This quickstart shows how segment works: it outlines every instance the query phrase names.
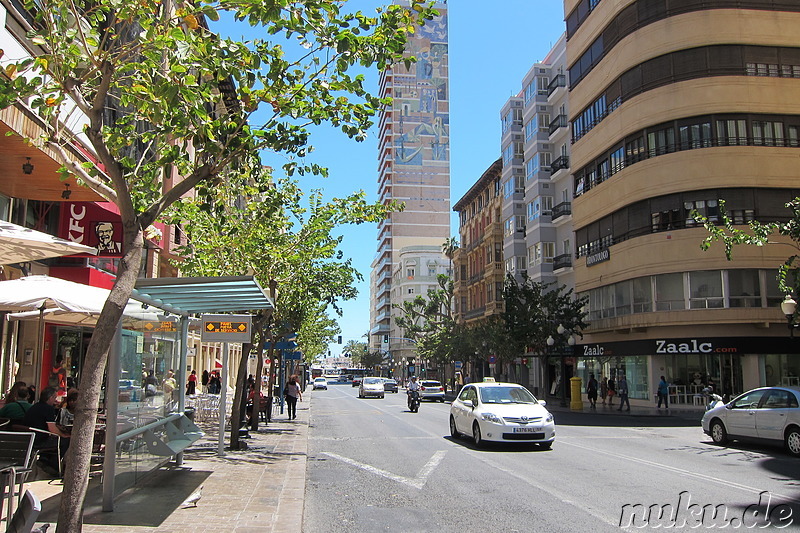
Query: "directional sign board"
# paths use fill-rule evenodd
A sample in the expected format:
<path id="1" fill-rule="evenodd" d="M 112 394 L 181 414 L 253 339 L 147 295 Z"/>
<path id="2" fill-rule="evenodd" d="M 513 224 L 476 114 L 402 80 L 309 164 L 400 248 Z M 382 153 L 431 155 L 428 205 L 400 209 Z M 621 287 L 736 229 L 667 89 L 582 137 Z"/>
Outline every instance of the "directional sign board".
<path id="1" fill-rule="evenodd" d="M 463 362 L 461 361 L 456 361 L 455 360 L 454 365 L 455 370 L 461 370 L 463 365 Z"/>
<path id="2" fill-rule="evenodd" d="M 217 315 L 205 314 L 201 316 L 203 321 L 202 330 L 202 341 L 207 342 L 227 342 L 246 343 L 252 341 L 252 315 Z"/>
<path id="3" fill-rule="evenodd" d="M 300 351 L 296 351 L 292 352 L 289 352 L 285 353 L 284 358 L 286 360 L 300 360 L 302 355 Z"/>
<path id="4" fill-rule="evenodd" d="M 145 332 L 176 332 L 176 327 L 177 321 L 172 321 L 167 320 L 163 321 L 145 321 L 142 327 Z"/>

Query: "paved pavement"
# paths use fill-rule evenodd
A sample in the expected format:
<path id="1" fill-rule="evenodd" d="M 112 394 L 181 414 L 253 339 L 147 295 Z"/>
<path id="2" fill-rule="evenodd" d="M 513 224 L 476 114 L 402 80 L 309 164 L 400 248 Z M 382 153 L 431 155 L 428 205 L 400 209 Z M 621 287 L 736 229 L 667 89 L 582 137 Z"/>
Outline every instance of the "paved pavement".
<path id="1" fill-rule="evenodd" d="M 205 426 L 206 436 L 186 451 L 184 465 L 163 468 L 148 477 L 117 499 L 114 513 L 102 513 L 100 478 L 91 478 L 84 514 L 84 532 L 139 533 L 143 532 L 196 533 L 224 532 L 241 533 L 287 532 L 296 533 L 302 531 L 308 445 L 309 401 L 298 404 L 297 420 L 288 421 L 286 415 L 277 415 L 267 427 L 262 423 L 258 432 L 251 432 L 247 451 L 227 451 L 224 457 L 217 456 L 218 439 L 215 425 Z M 582 426 L 596 416 L 602 417 L 604 423 L 637 424 L 646 420 L 631 421 L 629 417 L 649 417 L 647 423 L 669 426 L 678 419 L 698 422 L 703 413 L 702 408 L 657 409 L 653 407 L 632 407 L 630 412 L 619 412 L 613 407 L 598 405 L 597 410 L 590 410 L 585 402 L 582 413 L 560 406 L 558 399 L 548 399 L 548 408 L 555 413 L 573 413 L 581 418 L 569 418 Z M 62 485 L 57 481 L 39 480 L 26 485 L 44 502 L 39 523 L 56 523 Z M 187 507 L 181 504 L 202 485 L 202 496 L 195 507 Z"/>
<path id="2" fill-rule="evenodd" d="M 217 456 L 218 434 L 212 425 L 203 428 L 207 435 L 186 451 L 183 466 L 162 468 L 117 499 L 114 513 L 102 513 L 99 477 L 91 480 L 84 512 L 84 532 L 123 533 L 157 532 L 184 533 L 228 532 L 237 533 L 299 533 L 302 528 L 308 446 L 309 401 L 298 403 L 297 418 L 289 422 L 285 414 L 276 416 L 267 427 L 261 422 L 259 432 L 251 432 L 246 451 L 227 451 L 224 457 Z M 54 526 L 57 519 L 61 488 L 60 482 L 41 480 L 26 485 L 44 502 L 38 524 L 48 522 Z M 202 485 L 202 496 L 195 507 L 186 507 L 181 504 Z"/>

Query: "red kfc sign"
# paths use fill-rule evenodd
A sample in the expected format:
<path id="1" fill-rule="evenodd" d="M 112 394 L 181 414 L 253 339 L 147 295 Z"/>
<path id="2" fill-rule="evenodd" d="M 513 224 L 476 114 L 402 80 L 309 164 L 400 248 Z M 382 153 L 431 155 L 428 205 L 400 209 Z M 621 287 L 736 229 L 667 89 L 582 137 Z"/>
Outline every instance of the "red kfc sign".
<path id="1" fill-rule="evenodd" d="M 62 207 L 59 237 L 78 243 L 94 247 L 98 250 L 98 255 L 120 257 L 122 253 L 122 244 L 123 234 L 121 222 L 119 215 L 113 211 L 104 208 L 101 204 L 90 202 L 64 202 Z"/>

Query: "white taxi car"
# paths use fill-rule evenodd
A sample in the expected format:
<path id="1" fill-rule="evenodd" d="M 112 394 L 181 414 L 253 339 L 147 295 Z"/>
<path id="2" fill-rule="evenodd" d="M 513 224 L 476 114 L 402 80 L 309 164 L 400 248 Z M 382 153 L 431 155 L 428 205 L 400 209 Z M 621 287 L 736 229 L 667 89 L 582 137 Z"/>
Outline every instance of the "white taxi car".
<path id="1" fill-rule="evenodd" d="M 472 436 L 476 446 L 481 446 L 484 441 L 506 442 L 519 441 L 534 443 L 545 449 L 550 448 L 555 438 L 555 425 L 553 416 L 545 407 L 545 402 L 537 400 L 527 389 L 518 384 L 494 382 L 484 382 L 465 385 L 451 405 L 450 414 L 450 434 L 455 438 L 463 434 Z"/>

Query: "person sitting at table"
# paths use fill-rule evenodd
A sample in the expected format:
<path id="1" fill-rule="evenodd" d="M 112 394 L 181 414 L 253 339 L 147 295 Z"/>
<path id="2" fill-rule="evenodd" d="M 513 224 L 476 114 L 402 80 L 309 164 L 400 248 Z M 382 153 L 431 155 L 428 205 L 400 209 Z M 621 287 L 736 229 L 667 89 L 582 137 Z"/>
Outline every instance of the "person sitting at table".
<path id="1" fill-rule="evenodd" d="M 21 423 L 24 418 L 26 413 L 32 405 L 28 400 L 28 389 L 24 382 L 18 382 L 22 385 L 12 387 L 13 397 L 9 395 L 4 406 L 0 410 L 0 418 L 6 418 L 10 419 L 12 424 Z"/>
<path id="2" fill-rule="evenodd" d="M 74 422 L 74 415 L 76 408 L 79 394 L 77 389 L 70 389 L 66 396 L 63 404 L 58 412 L 57 425 L 63 432 L 70 433 Z"/>
<path id="3" fill-rule="evenodd" d="M 23 424 L 29 427 L 48 432 L 46 433 L 35 432 L 34 447 L 40 451 L 38 465 L 48 474 L 60 477 L 61 468 L 59 462 L 59 457 L 62 457 L 68 446 L 70 435 L 62 431 L 56 424 L 57 414 L 55 406 L 57 402 L 57 389 L 53 387 L 47 387 L 42 392 L 38 402 L 27 411 L 23 420 Z"/>
<path id="4" fill-rule="evenodd" d="M 12 402 L 16 401 L 18 389 L 25 388 L 27 391 L 27 386 L 25 382 L 21 381 L 16 381 L 12 386 L 4 397 L 2 401 L 3 405 Z M 28 398 L 32 399 L 29 394 Z"/>

